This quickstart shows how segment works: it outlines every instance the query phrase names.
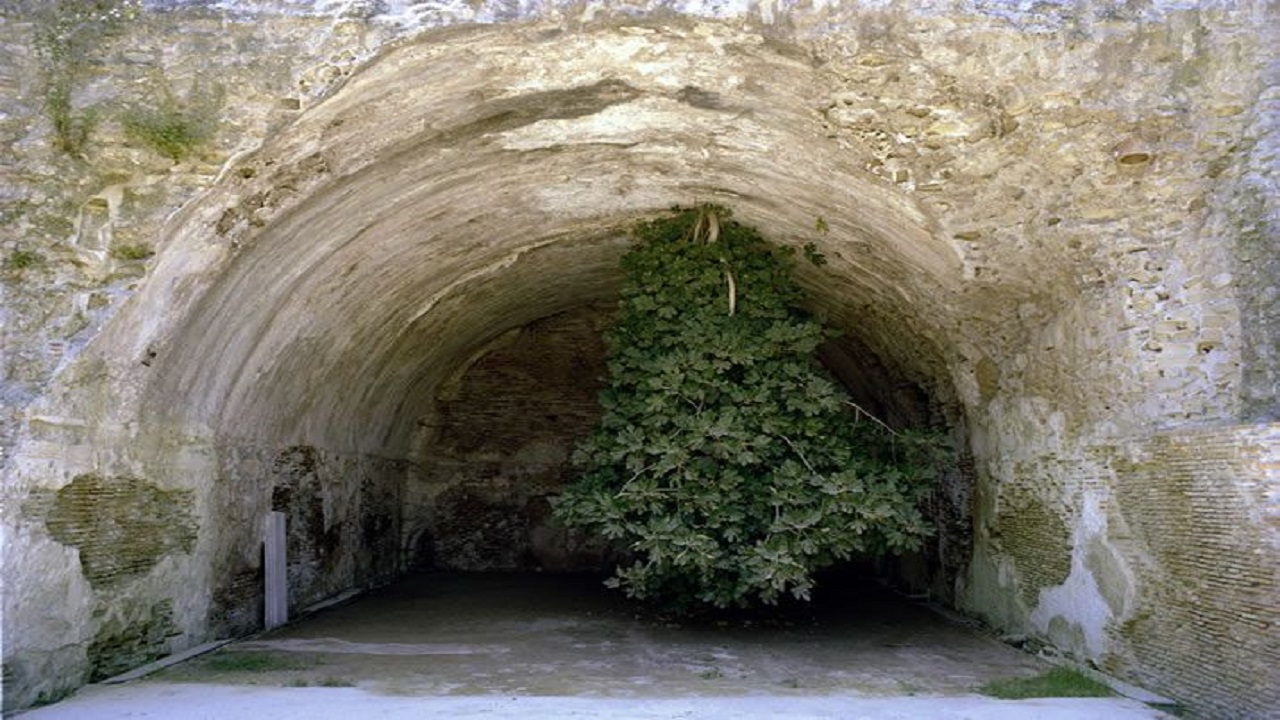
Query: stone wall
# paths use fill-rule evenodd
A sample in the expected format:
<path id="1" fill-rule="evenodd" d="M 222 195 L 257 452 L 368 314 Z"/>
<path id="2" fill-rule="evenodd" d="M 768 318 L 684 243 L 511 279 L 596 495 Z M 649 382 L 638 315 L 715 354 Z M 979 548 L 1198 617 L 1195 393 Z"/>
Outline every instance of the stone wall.
<path id="1" fill-rule="evenodd" d="M 407 562 L 420 567 L 468 571 L 604 571 L 605 548 L 556 526 L 551 516 L 551 504 L 570 472 L 569 459 L 574 442 L 588 432 L 601 413 L 596 397 L 605 371 L 601 332 L 611 316 L 610 308 L 594 307 L 561 313 L 504 334 L 438 392 L 434 412 L 420 419 L 423 430 L 415 455 L 414 469 L 404 506 Z"/>
<path id="2" fill-rule="evenodd" d="M 122 437 L 47 416 L 32 417 L 25 454 L 8 477 L 7 498 L 22 498 L 20 506 L 6 507 L 4 703 L 7 710 L 55 699 L 89 681 L 100 680 L 202 642 L 251 633 L 263 627 L 262 545 L 266 513 L 274 509 L 286 512 L 289 520 L 288 551 L 291 613 L 350 589 L 383 584 L 399 572 L 398 526 L 404 464 L 370 457 L 343 457 L 300 446 L 280 449 L 192 437 L 163 437 L 154 427 Z M 46 468 L 52 466 L 69 475 L 56 490 L 50 488 Z"/>
<path id="3" fill-rule="evenodd" d="M 1019 628 L 1051 643 L 1056 653 L 1079 660 L 1090 660 L 1104 671 L 1169 693 L 1207 717 L 1264 717 L 1277 701 L 1274 649 L 1268 639 L 1275 622 L 1277 538 L 1268 518 L 1274 514 L 1275 452 L 1280 426 L 1248 425 L 1163 433 L 1064 450 L 1019 460 L 998 483 L 985 483 L 987 501 L 979 505 L 979 548 L 969 609 L 1000 627 Z M 1002 586 L 1013 591 L 993 598 L 993 589 Z"/>
<path id="4" fill-rule="evenodd" d="M 1277 547 L 1275 494 L 1280 471 L 1275 451 L 1280 440 L 1280 425 L 1266 424 L 1159 434 L 1138 444 L 1095 447 L 1114 495 L 1098 509 L 1108 515 L 1114 544 L 1125 549 L 1133 585 L 1141 591 L 1124 595 L 1124 582 L 1110 581 L 1122 570 L 1098 543 L 1085 544 L 1082 560 L 1090 568 L 1109 604 L 1133 603 L 1126 621 L 1107 627 L 1107 640 L 1117 645 L 1104 668 L 1147 684 L 1161 684 L 1163 676 L 1180 678 L 1179 694 L 1207 715 L 1264 717 L 1280 704 L 1280 650 L 1273 641 L 1280 568 L 1274 561 Z"/>
<path id="5" fill-rule="evenodd" d="M 46 108 L 32 3 L 7 3 L 0 33 L 0 138 L 14 150 L 0 157 L 4 530 L 6 701 L 21 706 L 162 653 L 257 626 L 262 515 L 275 507 L 289 514 L 294 606 L 390 575 L 430 526 L 433 493 L 487 474 L 550 473 L 558 458 L 462 447 L 460 432 L 510 407 L 484 394 L 451 406 L 468 383 L 529 361 L 493 348 L 507 333 L 611 298 L 627 226 L 674 203 L 716 199 L 783 244 L 815 243 L 830 263 L 800 272 L 816 308 L 849 334 L 846 377 L 871 366 L 887 387 L 853 389 L 890 415 L 946 422 L 973 454 L 972 479 L 947 490 L 951 521 L 973 517 L 972 557 L 949 562 L 941 595 L 1007 633 L 1024 634 L 1182 701 L 1204 717 L 1259 717 L 1275 704 L 1272 650 L 1252 642 L 1274 627 L 1276 417 L 1280 414 L 1277 267 L 1275 11 L 1269 4 L 936 2 L 634 3 L 616 17 L 600 2 L 149 2 L 134 22 L 95 45 L 75 88 L 74 108 L 98 119 L 83 153 L 58 152 Z M 127 109 L 169 97 L 198 106 L 213 78 L 223 87 L 212 136 L 175 162 L 126 131 Z M 550 404 L 586 391 L 557 375 L 562 393 L 528 392 Z M 122 529 L 126 552 L 101 545 L 107 530 Z"/>

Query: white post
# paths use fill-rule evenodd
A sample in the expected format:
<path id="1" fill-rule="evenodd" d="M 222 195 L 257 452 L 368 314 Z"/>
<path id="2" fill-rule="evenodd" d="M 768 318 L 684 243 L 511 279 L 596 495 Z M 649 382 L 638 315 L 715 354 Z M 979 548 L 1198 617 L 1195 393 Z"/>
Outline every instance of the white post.
<path id="1" fill-rule="evenodd" d="M 283 512 L 272 511 L 267 515 L 264 554 L 265 597 L 264 625 L 267 630 L 286 624 L 288 618 L 287 589 L 286 529 L 286 516 Z"/>

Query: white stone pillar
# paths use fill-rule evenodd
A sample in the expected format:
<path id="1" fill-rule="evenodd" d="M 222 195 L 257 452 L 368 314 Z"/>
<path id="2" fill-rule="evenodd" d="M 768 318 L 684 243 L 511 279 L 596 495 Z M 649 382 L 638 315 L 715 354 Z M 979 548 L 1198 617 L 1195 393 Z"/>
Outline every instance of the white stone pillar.
<path id="1" fill-rule="evenodd" d="M 287 588 L 286 528 L 286 517 L 284 513 L 273 511 L 267 515 L 264 554 L 265 600 L 264 625 L 267 630 L 286 624 L 288 617 Z"/>

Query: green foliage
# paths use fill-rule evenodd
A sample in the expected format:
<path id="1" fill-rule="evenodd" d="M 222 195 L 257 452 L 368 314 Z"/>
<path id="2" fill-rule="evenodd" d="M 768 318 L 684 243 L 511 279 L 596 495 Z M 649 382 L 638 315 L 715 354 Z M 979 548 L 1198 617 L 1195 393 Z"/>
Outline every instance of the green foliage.
<path id="1" fill-rule="evenodd" d="M 815 266 L 822 266 L 827 264 L 827 258 L 818 249 L 815 242 L 808 242 L 803 247 L 803 252 L 807 260 Z"/>
<path id="2" fill-rule="evenodd" d="M 1011 678 L 989 681 L 978 690 L 983 694 L 1003 699 L 1022 699 L 1042 697 L 1105 697 L 1113 694 L 1110 688 L 1070 668 L 1056 667 L 1036 677 Z"/>
<path id="3" fill-rule="evenodd" d="M 97 114 L 92 108 L 77 110 L 73 101 L 76 88 L 82 81 L 100 47 L 136 16 L 141 6 L 140 0 L 50 0 L 33 4 L 33 46 L 40 65 L 45 110 L 53 125 L 58 149 L 70 155 L 81 155 L 97 122 Z"/>
<path id="4" fill-rule="evenodd" d="M 918 508 L 939 463 L 939 443 L 931 436 L 896 437 L 872 422 L 855 422 L 843 391 L 817 364 L 813 354 L 830 332 L 799 308 L 802 293 L 792 278 L 793 252 L 768 244 L 753 228 L 730 221 L 722 208 L 706 207 L 640 225 L 635 232 L 638 243 L 621 261 L 626 276 L 616 325 L 606 333 L 609 349 L 607 385 L 599 397 L 604 411 L 600 424 L 577 447 L 573 458 L 580 474 L 561 496 L 555 512 L 565 525 L 598 533 L 629 549 L 635 562 L 619 568 L 610 582 L 633 597 L 661 601 L 677 611 L 772 604 L 785 595 L 808 599 L 815 571 L 855 555 L 914 550 L 929 530 Z"/>
<path id="5" fill-rule="evenodd" d="M 119 260 L 130 261 L 143 260 L 152 256 L 154 253 L 149 245 L 139 243 L 137 244 L 126 244 L 113 247 L 110 252 L 111 256 Z"/>
<path id="6" fill-rule="evenodd" d="M 207 89 L 199 85 L 193 86 L 185 101 L 180 101 L 166 84 L 158 98 L 147 104 L 139 104 L 129 108 L 122 118 L 126 135 L 133 141 L 143 145 L 176 162 L 183 160 L 196 148 L 211 138 L 216 129 L 218 112 L 224 100 L 224 90 L 219 86 Z"/>
<path id="7" fill-rule="evenodd" d="M 43 256 L 34 251 L 20 248 L 12 251 L 5 257 L 3 265 L 4 269 L 11 272 L 19 273 L 24 270 L 35 267 L 41 264 L 44 260 Z"/>

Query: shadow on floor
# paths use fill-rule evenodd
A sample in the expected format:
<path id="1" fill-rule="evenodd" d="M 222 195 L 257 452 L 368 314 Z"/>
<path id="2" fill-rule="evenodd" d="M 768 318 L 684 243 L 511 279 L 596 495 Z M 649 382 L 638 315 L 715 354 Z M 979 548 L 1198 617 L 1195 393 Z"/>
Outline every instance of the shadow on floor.
<path id="1" fill-rule="evenodd" d="M 610 697 L 648 697 L 845 692 L 871 695 L 957 694 L 970 692 L 990 679 L 1038 674 L 1048 668 L 1043 662 L 880 589 L 873 583 L 847 583 L 830 588 L 816 603 L 769 612 L 677 623 L 629 603 L 617 592 L 603 589 L 601 577 L 577 575 L 421 574 L 284 628 L 162 673 L 159 679 L 283 685 L 353 685 L 375 692 L 399 695 L 471 695 L 504 694 Z"/>

